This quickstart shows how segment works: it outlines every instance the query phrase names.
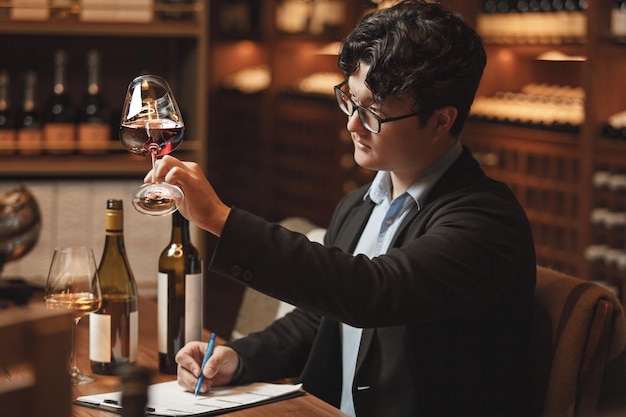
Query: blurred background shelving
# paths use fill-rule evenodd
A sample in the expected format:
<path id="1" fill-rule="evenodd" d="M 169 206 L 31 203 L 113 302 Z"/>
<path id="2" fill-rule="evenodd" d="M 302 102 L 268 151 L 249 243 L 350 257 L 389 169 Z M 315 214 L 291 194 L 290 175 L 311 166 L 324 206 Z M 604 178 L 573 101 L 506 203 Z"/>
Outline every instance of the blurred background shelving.
<path id="1" fill-rule="evenodd" d="M 153 72 L 165 77 L 171 85 L 185 114 L 186 138 L 177 153 L 204 164 L 205 147 L 207 134 L 206 112 L 208 101 L 207 96 L 196 92 L 206 90 L 208 42 L 208 30 L 206 5 L 203 0 L 198 0 L 178 6 L 176 13 L 184 13 L 185 19 L 164 18 L 164 13 L 173 13 L 169 6 L 158 3 L 141 8 L 144 17 L 134 21 L 127 17 L 120 19 L 106 16 L 92 20 L 83 20 L 83 14 L 89 3 L 60 2 L 67 8 L 55 8 L 55 2 L 43 2 L 46 18 L 31 14 L 12 19 L 13 10 L 22 10 L 19 2 L 0 2 L 0 68 L 11 75 L 10 101 L 17 114 L 21 105 L 22 95 L 22 77 L 27 70 L 35 71 L 38 77 L 35 99 L 40 113 L 53 88 L 53 54 L 58 49 L 65 50 L 68 58 L 66 81 L 67 93 L 74 108 L 80 104 L 87 88 L 86 58 L 89 51 L 97 50 L 101 57 L 101 89 L 105 102 L 111 111 L 111 142 L 100 147 L 94 155 L 81 155 L 76 148 L 69 148 L 66 155 L 51 155 L 43 150 L 35 155 L 21 156 L 17 142 L 14 151 L 4 146 L 2 153 L 4 162 L 0 164 L 1 177 L 40 176 L 83 176 L 91 177 L 126 176 L 142 178 L 149 165 L 125 152 L 118 140 L 119 115 L 127 84 L 139 73 Z M 133 3 L 124 5 L 133 11 Z M 107 2 L 97 7 L 108 8 Z"/>

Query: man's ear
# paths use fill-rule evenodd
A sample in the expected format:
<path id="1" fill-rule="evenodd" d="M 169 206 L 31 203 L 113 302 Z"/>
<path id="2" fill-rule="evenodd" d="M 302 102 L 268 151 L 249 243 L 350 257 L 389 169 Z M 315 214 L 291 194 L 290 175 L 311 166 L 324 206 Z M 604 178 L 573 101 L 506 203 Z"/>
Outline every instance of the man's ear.
<path id="1" fill-rule="evenodd" d="M 447 134 L 450 130 L 456 119 L 458 115 L 458 110 L 452 106 L 448 106 L 435 110 L 434 116 L 435 130 L 440 134 Z"/>

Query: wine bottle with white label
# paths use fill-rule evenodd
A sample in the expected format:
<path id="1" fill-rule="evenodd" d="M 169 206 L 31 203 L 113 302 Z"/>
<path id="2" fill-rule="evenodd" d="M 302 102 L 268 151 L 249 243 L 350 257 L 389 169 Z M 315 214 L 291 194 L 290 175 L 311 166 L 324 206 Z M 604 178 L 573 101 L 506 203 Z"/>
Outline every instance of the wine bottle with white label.
<path id="1" fill-rule="evenodd" d="M 175 355 L 186 342 L 202 339 L 203 319 L 203 288 L 202 265 L 198 250 L 191 243 L 189 231 L 189 222 L 177 211 L 172 214 L 172 228 L 171 241 L 162 252 L 159 259 L 158 276 L 158 335 L 159 357 L 159 370 L 163 373 L 176 374 L 176 369 Z"/>
<path id="2" fill-rule="evenodd" d="M 129 363 L 136 363 L 138 346 L 138 304 L 136 283 L 126 255 L 123 233 L 123 205 L 122 200 L 108 199 L 106 209 L 105 225 L 106 231 L 105 244 L 98 271 L 100 280 L 102 299 L 102 307 L 90 315 L 90 356 L 91 368 L 94 373 L 110 375 L 115 374 L 120 366 Z"/>

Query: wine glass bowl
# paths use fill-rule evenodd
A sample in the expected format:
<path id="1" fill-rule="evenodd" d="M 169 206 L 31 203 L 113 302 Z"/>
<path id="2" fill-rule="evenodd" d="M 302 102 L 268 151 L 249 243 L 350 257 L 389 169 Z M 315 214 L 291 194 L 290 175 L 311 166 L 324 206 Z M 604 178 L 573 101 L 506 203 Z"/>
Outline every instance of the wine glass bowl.
<path id="1" fill-rule="evenodd" d="M 51 308 L 72 310 L 74 314 L 74 325 L 72 329 L 72 348 L 70 356 L 70 374 L 73 385 L 77 385 L 94 381 L 94 377 L 81 373 L 76 363 L 74 344 L 76 327 L 83 316 L 100 308 L 102 301 L 101 292 L 95 258 L 91 249 L 84 247 L 65 247 L 55 249 L 52 260 L 44 292 L 44 302 L 46 307 Z"/>
<path id="2" fill-rule="evenodd" d="M 120 126 L 120 139 L 125 148 L 132 153 L 143 156 L 150 155 L 153 169 L 157 158 L 170 153 L 178 147 L 182 141 L 185 127 L 177 102 L 167 82 L 161 77 L 154 75 L 143 75 L 136 78 L 129 84 L 123 108 Z M 163 182 L 157 182 L 153 181 L 140 186 L 133 195 L 133 205 L 140 213 L 154 215 L 163 215 L 171 213 L 177 209 L 184 197 L 181 189 L 174 185 Z"/>

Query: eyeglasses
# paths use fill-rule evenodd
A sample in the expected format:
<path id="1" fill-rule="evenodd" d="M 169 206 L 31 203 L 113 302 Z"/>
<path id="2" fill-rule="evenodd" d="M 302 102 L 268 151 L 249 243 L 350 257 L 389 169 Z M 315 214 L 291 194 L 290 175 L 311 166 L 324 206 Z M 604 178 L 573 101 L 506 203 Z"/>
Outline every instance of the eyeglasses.
<path id="1" fill-rule="evenodd" d="M 380 133 L 382 123 L 395 121 L 417 116 L 429 110 L 430 109 L 422 109 L 416 112 L 400 116 L 385 118 L 384 119 L 380 117 L 371 110 L 356 104 L 342 88 L 349 82 L 347 80 L 334 87 L 335 95 L 340 109 L 348 116 L 352 116 L 355 110 L 357 111 L 360 121 L 367 130 L 373 133 Z"/>

